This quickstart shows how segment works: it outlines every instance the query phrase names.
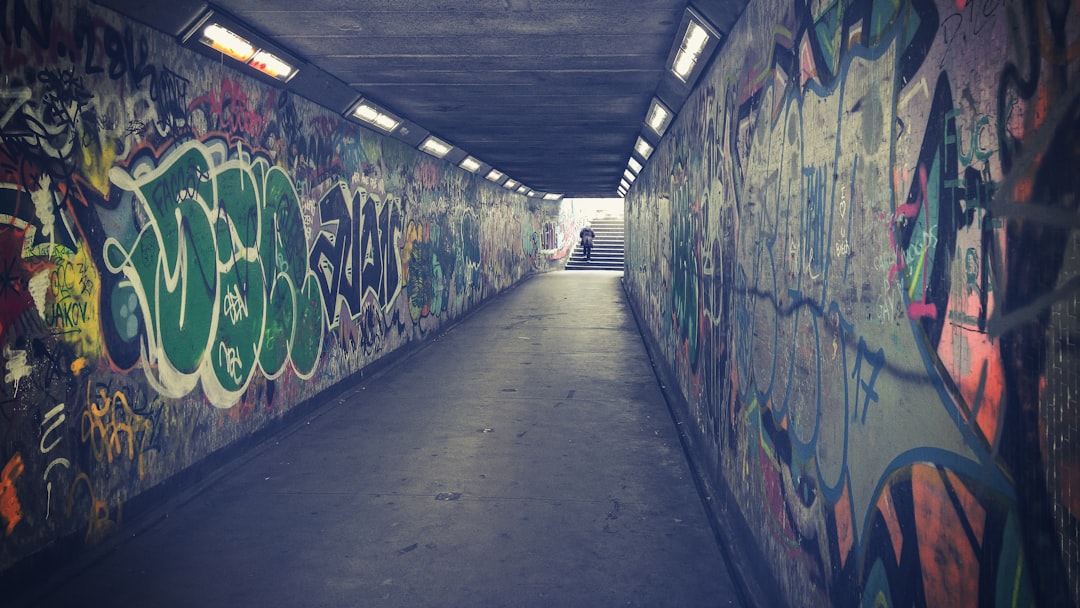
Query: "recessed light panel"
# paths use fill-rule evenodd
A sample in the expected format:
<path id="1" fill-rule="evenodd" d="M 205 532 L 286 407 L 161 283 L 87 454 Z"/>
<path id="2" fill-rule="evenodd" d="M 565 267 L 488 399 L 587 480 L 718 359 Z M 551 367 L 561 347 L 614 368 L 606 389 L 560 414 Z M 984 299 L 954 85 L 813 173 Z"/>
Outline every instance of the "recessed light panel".
<path id="1" fill-rule="evenodd" d="M 390 134 L 399 127 L 401 123 L 400 119 L 388 113 L 377 108 L 372 104 L 363 100 L 353 111 L 353 115 L 361 120 L 373 125 Z"/>
<path id="2" fill-rule="evenodd" d="M 442 158 L 448 154 L 452 148 L 449 144 L 433 136 L 428 136 L 423 142 L 420 147 L 420 149 L 438 158 Z"/>
<path id="3" fill-rule="evenodd" d="M 687 82 L 697 63 L 703 50 L 712 37 L 703 27 L 691 19 L 681 42 L 680 47 L 673 62 L 671 69 L 682 82 Z"/>
<path id="4" fill-rule="evenodd" d="M 278 81 L 287 82 L 297 73 L 298 67 L 291 60 L 283 58 L 282 54 L 266 50 L 267 43 L 245 27 L 210 11 L 183 37 L 183 44 L 192 44 L 196 41 L 255 70 Z"/>
<path id="5" fill-rule="evenodd" d="M 245 63 L 255 55 L 256 49 L 249 41 L 228 29 L 215 23 L 210 23 L 201 30 L 200 42 L 234 59 Z"/>
<path id="6" fill-rule="evenodd" d="M 296 73 L 296 68 L 287 62 L 273 54 L 263 50 L 258 50 L 248 63 L 253 68 L 273 78 L 283 81 L 287 81 Z"/>
<path id="7" fill-rule="evenodd" d="M 667 128 L 673 116 L 672 112 L 658 99 L 654 98 L 647 115 L 646 122 L 651 129 L 658 135 L 663 135 Z"/>
<path id="8" fill-rule="evenodd" d="M 651 155 L 654 149 L 644 138 L 639 136 L 635 145 L 635 150 L 643 159 L 647 160 Z"/>
<path id="9" fill-rule="evenodd" d="M 468 155 L 465 159 L 463 159 L 459 165 L 462 168 L 466 170 L 474 173 L 480 169 L 481 163 L 476 159 Z"/>

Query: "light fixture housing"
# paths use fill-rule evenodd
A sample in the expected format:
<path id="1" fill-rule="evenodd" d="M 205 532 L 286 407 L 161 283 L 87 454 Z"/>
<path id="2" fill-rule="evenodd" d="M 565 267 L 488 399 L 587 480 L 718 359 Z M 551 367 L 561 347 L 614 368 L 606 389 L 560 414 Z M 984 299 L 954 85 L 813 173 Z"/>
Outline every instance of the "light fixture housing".
<path id="1" fill-rule="evenodd" d="M 498 183 L 502 181 L 506 176 L 501 172 L 493 168 L 488 173 L 485 178 L 493 182 Z"/>
<path id="2" fill-rule="evenodd" d="M 301 62 L 283 49 L 273 44 L 234 18 L 216 9 L 207 9 L 180 37 L 181 44 L 208 54 L 218 53 L 227 56 L 250 69 L 277 82 L 284 83 L 289 81 L 298 73 Z"/>
<path id="3" fill-rule="evenodd" d="M 634 157 L 632 155 L 629 159 L 628 164 L 629 168 L 633 171 L 635 175 L 639 173 L 644 166 Z"/>
<path id="4" fill-rule="evenodd" d="M 517 189 L 521 184 L 517 181 L 512 179 L 508 179 L 507 181 L 503 183 L 503 187 L 513 190 Z"/>
<path id="5" fill-rule="evenodd" d="M 624 189 L 628 190 L 631 184 L 631 182 L 624 178 L 620 181 L 620 186 Z"/>
<path id="6" fill-rule="evenodd" d="M 676 78 L 685 86 L 693 86 L 708 60 L 720 43 L 720 34 L 711 24 L 692 8 L 688 7 L 685 12 L 672 49 L 669 54 L 667 65 Z"/>
<path id="7" fill-rule="evenodd" d="M 658 98 L 654 97 L 651 102 L 650 107 L 646 116 L 646 123 L 650 129 L 660 136 L 664 135 L 674 116 L 673 112 Z"/>
<path id="8" fill-rule="evenodd" d="M 398 117 L 366 99 L 361 99 L 353 108 L 350 115 L 378 128 L 388 134 L 391 134 L 399 128 L 403 121 Z"/>
<path id="9" fill-rule="evenodd" d="M 552 193 L 548 193 L 543 196 L 544 200 L 550 200 L 552 201 L 561 199 L 564 196 L 561 194 Z"/>
<path id="10" fill-rule="evenodd" d="M 199 42 L 240 62 L 246 63 L 254 57 L 256 50 L 250 41 L 225 27 L 217 23 L 209 23 L 199 30 Z"/>
<path id="11" fill-rule="evenodd" d="M 248 63 L 248 65 L 260 72 L 285 83 L 296 74 L 297 68 L 287 61 L 268 51 L 260 49 L 255 54 Z"/>
<path id="12" fill-rule="evenodd" d="M 466 156 L 459 164 L 459 166 L 469 172 L 476 173 L 481 168 L 482 164 L 478 160 L 471 156 Z"/>
<path id="13" fill-rule="evenodd" d="M 518 193 L 524 194 L 528 192 L 528 188 L 524 185 L 520 185 L 516 190 L 517 194 Z"/>
<path id="14" fill-rule="evenodd" d="M 634 150 L 640 155 L 643 160 L 648 160 L 655 148 L 646 140 L 643 137 L 639 136 L 635 145 Z"/>
<path id="15" fill-rule="evenodd" d="M 420 144 L 419 149 L 437 158 L 444 158 L 454 147 L 431 134 Z"/>
<path id="16" fill-rule="evenodd" d="M 636 180 L 636 176 L 628 167 L 624 172 L 624 178 L 631 184 Z"/>

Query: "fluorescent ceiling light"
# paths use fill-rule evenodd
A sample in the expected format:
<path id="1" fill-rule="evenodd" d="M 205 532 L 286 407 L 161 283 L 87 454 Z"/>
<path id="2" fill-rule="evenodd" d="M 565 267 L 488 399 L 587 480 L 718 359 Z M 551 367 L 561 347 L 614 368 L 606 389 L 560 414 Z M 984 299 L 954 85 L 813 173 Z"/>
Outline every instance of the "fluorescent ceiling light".
<path id="1" fill-rule="evenodd" d="M 625 178 L 621 180 L 620 185 L 622 188 L 627 189 L 630 187 L 631 183 L 627 180 Z"/>
<path id="2" fill-rule="evenodd" d="M 668 56 L 668 67 L 681 83 L 688 86 L 692 85 L 700 74 L 708 58 L 718 47 L 721 35 L 711 24 L 692 8 L 686 7 L 675 42 Z"/>
<path id="3" fill-rule="evenodd" d="M 249 41 L 226 28 L 215 23 L 210 23 L 203 28 L 200 38 L 200 42 L 232 58 L 245 63 L 255 55 L 256 49 Z"/>
<path id="4" fill-rule="evenodd" d="M 682 82 L 687 82 L 711 37 L 705 28 L 691 18 L 673 62 L 671 69 Z"/>
<path id="5" fill-rule="evenodd" d="M 528 190 L 527 195 L 531 197 L 534 197 L 538 194 L 533 190 Z"/>
<path id="6" fill-rule="evenodd" d="M 474 173 L 480 169 L 481 163 L 476 159 L 470 156 L 466 156 L 459 165 L 462 168 L 466 170 Z"/>
<path id="7" fill-rule="evenodd" d="M 519 193 L 525 193 L 529 190 L 528 189 L 525 185 L 522 185 L 517 188 L 516 192 Z"/>
<path id="8" fill-rule="evenodd" d="M 452 150 L 452 146 L 433 136 L 428 136 L 423 142 L 420 147 L 420 149 L 438 158 L 442 158 Z"/>
<path id="9" fill-rule="evenodd" d="M 561 194 L 549 193 L 544 196 L 545 201 L 546 200 L 557 200 L 563 197 Z"/>
<path id="10" fill-rule="evenodd" d="M 487 174 L 486 179 L 495 182 L 497 182 L 504 178 L 504 174 L 495 169 L 491 169 L 491 171 Z"/>
<path id="11" fill-rule="evenodd" d="M 636 179 L 636 175 L 632 173 L 628 168 L 624 172 L 624 178 L 630 183 L 634 183 L 632 182 Z"/>
<path id="12" fill-rule="evenodd" d="M 220 23 L 219 17 L 210 12 L 203 20 L 203 25 L 197 26 L 198 40 L 202 44 L 244 64 L 274 79 L 285 82 L 294 76 L 299 69 L 288 60 L 283 59 L 280 55 L 259 47 L 257 42 L 250 40 L 247 33 L 242 35 Z M 235 28 L 243 31 L 247 29 L 239 25 Z"/>
<path id="13" fill-rule="evenodd" d="M 635 150 L 643 159 L 647 160 L 651 155 L 654 149 L 644 138 L 639 136 L 635 145 Z"/>
<path id="14" fill-rule="evenodd" d="M 284 60 L 271 53 L 259 49 L 248 63 L 253 68 L 273 78 L 284 81 L 288 80 L 296 73 L 296 68 Z"/>
<path id="15" fill-rule="evenodd" d="M 658 98 L 653 98 L 646 120 L 647 124 L 653 131 L 662 136 L 671 121 L 673 114 Z"/>
<path id="16" fill-rule="evenodd" d="M 378 127 L 387 133 L 391 133 L 400 126 L 401 120 L 394 116 L 377 108 L 369 102 L 365 101 L 361 101 L 353 111 L 353 115 L 361 120 Z"/>
<path id="17" fill-rule="evenodd" d="M 637 159 L 631 156 L 629 160 L 629 168 L 636 174 L 640 172 L 643 166 Z"/>
<path id="18" fill-rule="evenodd" d="M 506 189 L 516 189 L 520 184 L 520 183 L 512 179 L 508 179 L 503 185 Z"/>

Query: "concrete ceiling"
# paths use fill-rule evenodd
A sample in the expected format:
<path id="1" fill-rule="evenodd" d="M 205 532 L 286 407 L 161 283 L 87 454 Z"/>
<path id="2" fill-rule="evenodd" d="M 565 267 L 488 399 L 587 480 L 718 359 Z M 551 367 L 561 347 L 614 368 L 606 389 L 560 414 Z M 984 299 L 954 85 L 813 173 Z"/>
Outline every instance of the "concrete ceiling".
<path id="1" fill-rule="evenodd" d="M 301 72 L 284 87 L 343 114 L 360 95 L 407 119 L 406 131 L 395 136 L 415 146 L 429 132 L 458 148 L 447 159 L 457 161 L 466 153 L 495 168 L 536 191 L 576 197 L 614 197 L 653 96 L 658 95 L 677 111 L 691 90 L 668 72 L 667 62 L 687 5 L 693 7 L 724 35 L 739 17 L 747 0 L 431 0 L 219 0 L 210 4 L 197 0 L 97 0 L 101 4 L 172 35 L 181 36 L 209 8 L 227 13 L 305 63 Z"/>

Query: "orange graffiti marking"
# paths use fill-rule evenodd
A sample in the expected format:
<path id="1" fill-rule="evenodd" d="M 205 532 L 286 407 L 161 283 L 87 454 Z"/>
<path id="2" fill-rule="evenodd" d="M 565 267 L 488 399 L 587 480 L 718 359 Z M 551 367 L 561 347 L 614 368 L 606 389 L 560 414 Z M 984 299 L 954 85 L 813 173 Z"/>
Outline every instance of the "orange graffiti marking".
<path id="1" fill-rule="evenodd" d="M 953 319 L 954 333 L 951 339 L 942 339 L 938 349 L 938 354 L 941 361 L 950 367 L 950 376 L 955 383 L 961 398 L 960 409 L 968 423 L 975 425 L 988 446 L 992 448 L 1004 415 L 1002 397 L 1005 391 L 1004 366 L 1001 359 L 998 341 L 978 331 L 974 323 L 964 320 L 965 315 L 977 314 L 970 311 L 978 308 L 977 296 L 962 296 L 949 301 L 947 317 Z M 992 314 L 993 309 L 991 301 L 986 314 Z M 973 304 L 964 301 L 964 297 L 977 301 Z"/>
<path id="2" fill-rule="evenodd" d="M 981 531 L 985 512 L 976 505 L 970 495 L 951 474 L 944 478 L 935 467 L 918 465 L 912 469 L 912 489 L 919 555 L 927 606 L 971 606 L 978 597 L 979 561 L 965 534 L 965 522 Z M 949 493 L 950 489 L 959 495 L 964 512 L 957 512 Z M 945 483 L 945 479 L 949 479 L 949 487 Z"/>
<path id="3" fill-rule="evenodd" d="M 8 522 L 4 533 L 9 536 L 22 518 L 22 510 L 14 484 L 16 479 L 23 473 L 25 467 L 20 453 L 16 453 L 9 461 L 0 474 L 0 516 Z"/>
<path id="4" fill-rule="evenodd" d="M 986 360 L 988 365 L 982 403 L 975 404 L 973 398 L 978 390 L 977 382 L 978 377 L 974 375 L 963 380 L 961 384 L 961 389 L 969 403 L 979 408 L 976 418 L 978 426 L 988 440 L 998 436 L 998 427 L 1003 418 L 1002 403 L 1001 397 L 1004 393 L 1005 387 L 1003 366 L 996 352 L 993 357 Z"/>
<path id="5" fill-rule="evenodd" d="M 251 386 L 235 405 L 227 410 L 228 417 L 234 422 L 240 422 L 248 420 L 255 412 L 255 397 L 252 393 Z"/>
<path id="6" fill-rule="evenodd" d="M 144 454 L 147 450 L 153 428 L 150 420 L 134 412 L 130 406 L 127 397 L 122 391 L 116 390 L 110 396 L 105 388 L 99 387 L 96 401 L 88 381 L 87 388 L 87 408 L 82 415 L 81 432 L 82 440 L 91 445 L 94 456 L 99 463 L 105 461 L 112 463 L 115 458 L 126 456 L 128 460 L 137 462 L 139 479 L 143 478 L 145 473 Z"/>
<path id="7" fill-rule="evenodd" d="M 886 488 L 880 496 L 877 504 L 877 508 L 889 532 L 892 546 L 894 550 L 894 555 L 897 562 L 899 562 L 903 547 L 903 533 L 894 508 L 891 497 L 891 492 Z"/>
<path id="8" fill-rule="evenodd" d="M 1059 477 L 1061 480 L 1060 487 L 1065 490 L 1062 494 L 1062 499 L 1071 516 L 1075 518 L 1080 518 L 1080 492 L 1071 491 L 1075 488 L 1080 488 L 1080 469 L 1077 464 L 1080 460 L 1068 454 L 1063 454 L 1057 460 L 1057 468 Z"/>
<path id="9" fill-rule="evenodd" d="M 74 509 L 75 496 L 78 485 L 82 483 L 86 486 L 89 497 L 90 506 L 88 514 L 88 527 L 86 537 L 86 541 L 91 544 L 96 544 L 105 538 L 117 528 L 122 520 L 122 505 L 117 505 L 115 521 L 110 518 L 111 513 L 107 502 L 96 497 L 89 476 L 85 473 L 80 473 L 74 481 L 68 496 L 66 512 L 70 518 Z"/>
<path id="10" fill-rule="evenodd" d="M 962 514 L 966 519 L 976 538 L 982 539 L 984 535 L 986 515 L 986 511 L 980 504 L 975 496 L 952 471 L 945 472 L 950 485 L 957 497 L 962 509 Z"/>
<path id="11" fill-rule="evenodd" d="M 1034 176 L 1030 173 L 1022 176 L 1016 179 L 1013 194 L 1013 200 L 1017 202 L 1026 202 L 1031 200 L 1033 188 Z"/>
<path id="12" fill-rule="evenodd" d="M 1034 101 L 1034 110 L 1032 123 L 1033 132 L 1042 126 L 1051 112 L 1050 108 L 1052 103 L 1056 100 L 1057 95 L 1053 95 L 1047 86 L 1041 86 L 1037 89 Z"/>
<path id="13" fill-rule="evenodd" d="M 854 544 L 854 526 L 852 520 L 850 496 L 846 484 L 839 499 L 834 506 L 834 511 L 837 531 L 836 533 L 840 551 L 841 567 L 845 565 Z"/>

